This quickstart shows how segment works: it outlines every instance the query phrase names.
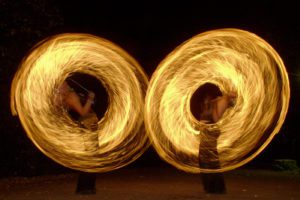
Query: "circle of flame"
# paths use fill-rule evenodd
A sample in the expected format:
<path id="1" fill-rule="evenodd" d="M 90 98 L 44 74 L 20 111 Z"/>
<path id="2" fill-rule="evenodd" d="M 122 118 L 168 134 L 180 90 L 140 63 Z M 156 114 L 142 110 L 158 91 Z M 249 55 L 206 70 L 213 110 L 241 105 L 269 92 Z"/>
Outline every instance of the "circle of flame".
<path id="1" fill-rule="evenodd" d="M 13 114 L 17 114 L 28 136 L 37 147 L 46 155 L 64 166 L 78 170 L 90 172 L 101 172 L 110 171 L 124 166 L 136 160 L 147 148 L 149 144 L 143 123 L 143 113 L 144 101 L 148 83 L 148 79 L 140 66 L 134 59 L 118 46 L 104 39 L 88 34 L 61 34 L 49 38 L 39 43 L 22 62 L 20 68 L 15 75 L 11 89 L 11 106 Z M 64 80 L 74 72 L 88 74 L 97 78 L 105 87 L 109 97 L 109 105 L 104 117 L 99 121 L 97 130 L 93 131 L 83 128 L 73 121 L 66 112 L 62 112 L 55 106 L 53 101 L 56 90 Z"/>
<path id="2" fill-rule="evenodd" d="M 253 33 L 237 29 L 220 29 L 203 33 L 195 36 L 178 47 L 161 62 L 151 78 L 145 101 L 145 122 L 147 131 L 156 150 L 162 159 L 181 170 L 194 173 L 204 172 L 209 173 L 228 171 L 243 165 L 251 160 L 261 152 L 270 142 L 282 126 L 287 112 L 290 95 L 289 80 L 282 60 L 275 50 L 265 41 Z M 224 94 L 234 91 L 237 95 L 235 106 L 227 110 L 217 123 L 209 125 L 196 120 L 190 109 L 190 101 L 193 94 L 204 83 L 211 83 L 217 85 Z M 220 167 L 216 169 L 206 169 L 199 167 L 199 145 L 201 141 L 200 136 L 205 137 L 200 130 L 213 128 L 214 126 L 218 127 L 221 133 L 217 141 L 217 149 L 219 156 Z"/>

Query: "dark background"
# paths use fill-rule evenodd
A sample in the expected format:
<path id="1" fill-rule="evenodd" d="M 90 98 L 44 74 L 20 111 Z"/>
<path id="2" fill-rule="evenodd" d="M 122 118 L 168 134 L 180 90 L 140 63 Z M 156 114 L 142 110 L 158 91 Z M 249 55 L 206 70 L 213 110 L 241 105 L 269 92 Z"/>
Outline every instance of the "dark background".
<path id="1" fill-rule="evenodd" d="M 22 1 L 0 0 L 0 97 L 1 101 L 0 122 L 0 177 L 17 175 L 28 176 L 65 172 L 70 170 L 57 164 L 42 154 L 31 142 L 27 137 L 17 117 L 11 115 L 9 104 L 10 84 L 20 62 L 33 45 L 45 38 L 60 33 L 73 32 L 93 34 L 107 39 L 119 45 L 135 58 L 145 70 L 149 78 L 161 60 L 176 47 L 186 40 L 199 33 L 218 28 L 239 28 L 255 33 L 271 44 L 281 56 L 285 63 L 290 78 L 291 90 L 291 98 L 289 110 L 286 120 L 280 132 L 260 155 L 246 166 L 264 166 L 270 164 L 276 159 L 296 159 L 299 164 L 300 140 L 299 131 L 300 127 L 299 119 L 300 63 L 299 38 L 300 32 L 299 11 L 295 3 L 290 3 L 286 1 L 266 0 L 257 2 L 253 1 L 243 1 L 237 2 L 212 0 L 208 1 L 172 1 L 168 3 L 149 1 L 135 3 L 112 1 L 102 1 L 40 0 Z M 165 165 L 151 147 L 142 157 L 127 167 Z"/>

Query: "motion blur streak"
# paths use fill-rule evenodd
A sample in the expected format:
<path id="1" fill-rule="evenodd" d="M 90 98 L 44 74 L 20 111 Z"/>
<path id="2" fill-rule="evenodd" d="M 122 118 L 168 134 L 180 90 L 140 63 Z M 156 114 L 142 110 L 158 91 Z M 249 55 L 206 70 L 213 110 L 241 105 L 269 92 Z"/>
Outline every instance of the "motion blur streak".
<path id="1" fill-rule="evenodd" d="M 236 29 L 221 29 L 207 32 L 198 35 L 185 42 L 177 48 L 161 62 L 150 81 L 145 103 L 145 119 L 147 131 L 159 155 L 167 162 L 182 170 L 194 173 L 205 172 L 209 173 L 227 171 L 238 167 L 250 161 L 262 151 L 279 131 L 284 121 L 288 107 L 290 95 L 289 80 L 282 60 L 275 50 L 265 41 L 253 33 Z M 212 83 L 219 87 L 223 94 L 233 91 L 237 93 L 237 97 L 235 106 L 226 110 L 222 118 L 215 124 L 206 124 L 195 119 L 191 112 L 190 101 L 193 94 L 204 83 Z M 217 147 L 221 166 L 216 169 L 204 169 L 200 167 L 198 155 L 201 138 L 208 137 L 201 130 L 213 130 L 216 126 L 222 133 L 218 138 Z"/>
<path id="2" fill-rule="evenodd" d="M 47 39 L 37 44 L 23 61 L 14 78 L 11 89 L 11 107 L 13 114 L 17 114 L 30 139 L 42 152 L 57 162 L 70 168 L 90 172 L 106 172 L 126 165 L 137 159 L 146 149 L 149 145 L 143 123 L 143 113 L 144 101 L 148 83 L 148 79 L 139 64 L 121 48 L 106 40 L 87 34 L 61 34 Z M 73 121 L 68 114 L 55 106 L 54 99 L 57 89 L 67 77 L 71 76 L 75 72 L 88 74 L 97 78 L 104 86 L 108 92 L 109 100 L 108 108 L 103 118 L 99 121 L 97 130 L 93 131 L 83 128 Z"/>

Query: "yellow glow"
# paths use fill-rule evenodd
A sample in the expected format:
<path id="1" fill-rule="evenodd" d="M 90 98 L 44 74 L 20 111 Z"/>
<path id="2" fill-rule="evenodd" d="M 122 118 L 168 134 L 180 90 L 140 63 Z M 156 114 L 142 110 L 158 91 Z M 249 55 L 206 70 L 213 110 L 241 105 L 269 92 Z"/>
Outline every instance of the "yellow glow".
<path id="1" fill-rule="evenodd" d="M 178 47 L 161 62 L 151 79 L 145 100 L 145 119 L 147 131 L 155 148 L 162 159 L 182 170 L 193 173 L 206 172 L 221 172 L 236 168 L 250 161 L 266 147 L 282 126 L 287 112 L 290 95 L 289 80 L 283 62 L 275 50 L 265 41 L 256 35 L 246 31 L 235 29 L 223 29 L 206 32 L 198 35 L 187 41 Z M 202 85 L 209 82 L 217 85 L 223 93 L 238 92 L 235 106 L 227 110 L 219 121 L 215 124 L 210 125 L 197 121 L 190 112 L 190 100 L 194 92 Z M 207 137 L 201 130 L 206 129 L 214 129 L 215 125 L 220 129 L 221 134 L 217 142 L 217 149 L 219 153 L 219 159 L 221 166 L 217 169 L 206 169 L 200 168 L 198 154 L 201 141 L 200 136 Z"/>
<path id="2" fill-rule="evenodd" d="M 124 166 L 137 159 L 146 149 L 149 145 L 143 123 L 143 109 L 148 80 L 142 69 L 136 61 L 123 50 L 111 42 L 95 36 L 84 34 L 62 34 L 47 39 L 39 43 L 22 62 L 20 68 L 14 78 L 11 89 L 11 108 L 13 113 L 18 115 L 30 139 L 43 153 L 62 165 L 79 170 L 93 172 L 106 172 Z M 98 123 L 98 129 L 93 131 L 82 128 L 70 118 L 68 114 L 55 107 L 53 101 L 56 90 L 68 76 L 76 72 L 92 75 L 102 82 L 109 95 L 109 106 L 104 116 Z"/>

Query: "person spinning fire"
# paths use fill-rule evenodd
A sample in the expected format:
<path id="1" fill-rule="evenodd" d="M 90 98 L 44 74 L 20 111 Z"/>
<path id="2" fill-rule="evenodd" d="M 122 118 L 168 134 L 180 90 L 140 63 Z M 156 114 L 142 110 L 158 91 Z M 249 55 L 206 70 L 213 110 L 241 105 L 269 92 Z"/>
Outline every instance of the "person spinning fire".
<path id="1" fill-rule="evenodd" d="M 80 97 L 70 85 L 65 80 L 57 90 L 57 94 L 54 100 L 56 106 L 62 107 L 65 111 L 69 112 L 71 111 L 76 112 L 79 117 L 78 121 L 80 126 L 87 129 L 92 130 L 97 129 L 97 124 L 98 120 L 97 115 L 93 112 L 92 107 L 93 102 L 94 104 L 95 93 L 91 91 L 88 92 L 87 99 L 82 105 Z M 96 192 L 95 184 L 96 180 L 96 174 L 92 173 L 80 172 L 77 183 L 76 194 L 95 194 Z"/>
<path id="2" fill-rule="evenodd" d="M 233 92 L 223 95 L 213 95 L 206 91 L 203 96 L 200 105 L 200 109 L 199 116 L 198 120 L 208 124 L 214 125 L 212 129 L 205 128 L 205 129 L 201 131 L 200 137 L 199 154 L 199 166 L 204 169 L 216 169 L 220 168 L 219 156 L 217 149 L 217 139 L 221 133 L 219 129 L 215 123 L 221 118 L 226 110 L 234 105 L 237 96 L 235 92 Z M 219 194 L 226 193 L 226 188 L 224 178 L 222 173 L 202 173 L 201 175 L 204 191 L 207 193 L 214 193 Z"/>

